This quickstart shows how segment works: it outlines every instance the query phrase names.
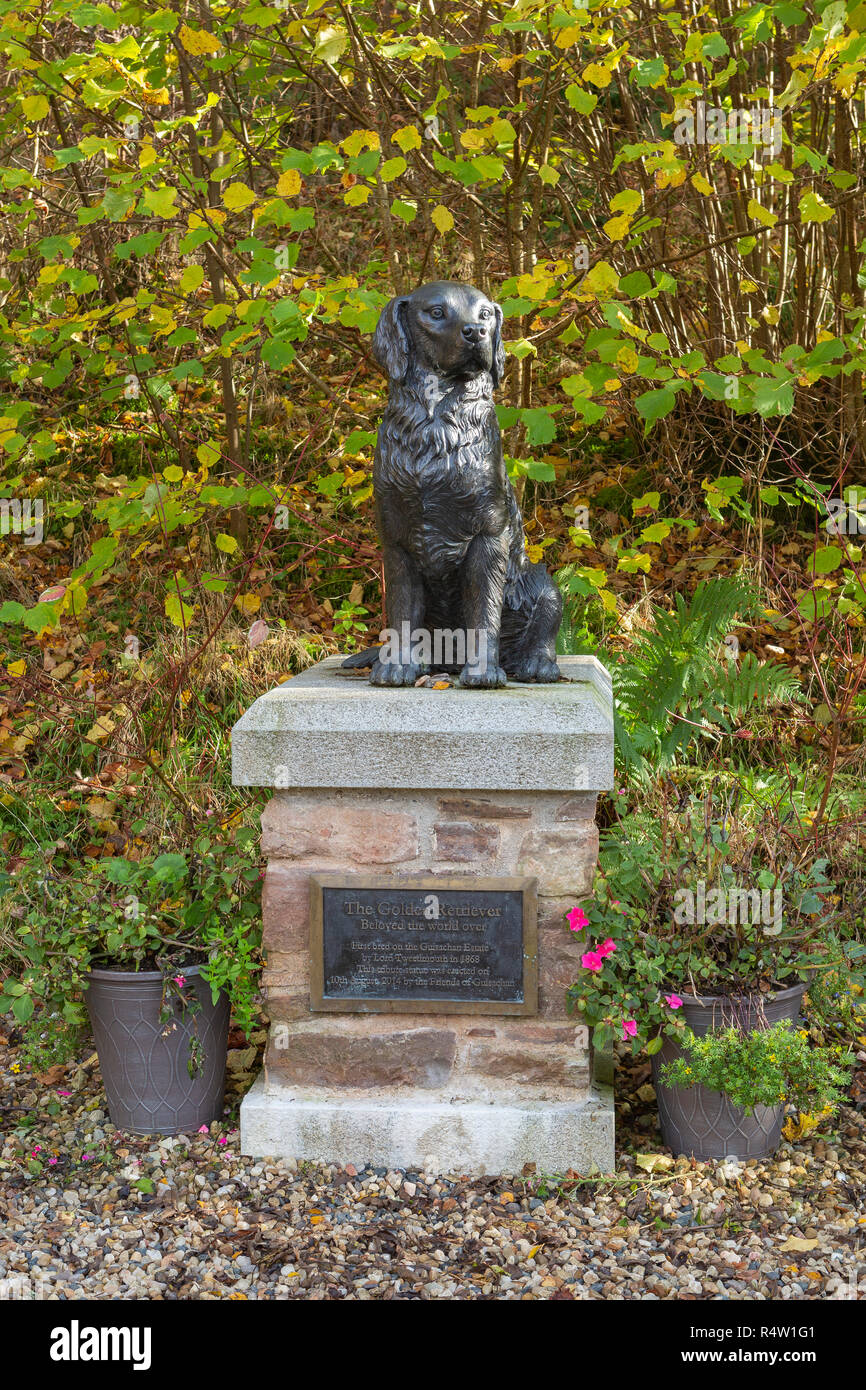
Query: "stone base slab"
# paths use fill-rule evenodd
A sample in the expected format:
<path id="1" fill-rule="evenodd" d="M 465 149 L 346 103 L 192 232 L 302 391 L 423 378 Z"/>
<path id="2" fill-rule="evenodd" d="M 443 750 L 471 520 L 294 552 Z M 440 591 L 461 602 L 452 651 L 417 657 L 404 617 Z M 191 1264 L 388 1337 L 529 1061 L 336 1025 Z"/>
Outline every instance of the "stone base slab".
<path id="1" fill-rule="evenodd" d="M 455 1173 L 470 1176 L 519 1174 L 526 1163 L 534 1163 L 539 1174 L 608 1172 L 614 1169 L 614 1111 L 612 1090 L 602 1085 L 578 1102 L 473 1103 L 431 1093 L 370 1098 L 318 1095 L 266 1083 L 261 1076 L 241 1102 L 241 1153 L 258 1158 L 292 1158 L 316 1163 L 420 1170 L 438 1174 Z"/>

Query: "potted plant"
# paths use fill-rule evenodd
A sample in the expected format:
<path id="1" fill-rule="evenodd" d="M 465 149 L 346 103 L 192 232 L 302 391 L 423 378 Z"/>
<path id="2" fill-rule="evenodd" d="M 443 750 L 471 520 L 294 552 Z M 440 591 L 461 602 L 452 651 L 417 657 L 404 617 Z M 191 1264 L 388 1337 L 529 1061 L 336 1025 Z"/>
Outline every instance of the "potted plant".
<path id="1" fill-rule="evenodd" d="M 139 859 L 107 858 L 69 874 L 49 874 L 31 862 L 0 883 L 15 933 L 6 933 L 6 965 L 14 964 L 0 990 L 0 1010 L 10 1009 L 24 1027 L 31 1054 L 42 1061 L 69 1055 L 83 1020 L 89 1014 L 112 1121 L 117 1127 L 144 1134 L 191 1132 L 221 1114 L 230 1010 L 244 1031 L 252 1023 L 257 969 L 258 913 L 254 888 L 259 878 L 252 831 L 241 829 L 230 846 L 200 839 L 192 856 L 171 852 Z"/>
<path id="2" fill-rule="evenodd" d="M 595 898 L 567 914 L 570 929 L 586 933 L 580 977 L 569 992 L 571 1004 L 593 1028 L 594 1046 L 610 1047 L 615 1039 L 651 1056 L 663 1140 L 674 1152 L 699 1158 L 768 1156 L 778 1146 L 786 1103 L 827 1110 L 842 1093 L 847 1058 L 841 1047 L 813 1046 L 795 1025 L 809 981 L 844 964 L 844 945 L 829 921 L 833 895 L 824 860 L 809 854 L 776 853 L 792 847 L 740 825 L 733 815 L 715 816 L 712 797 L 688 796 L 664 816 L 637 811 L 625 816 L 603 842 Z"/>

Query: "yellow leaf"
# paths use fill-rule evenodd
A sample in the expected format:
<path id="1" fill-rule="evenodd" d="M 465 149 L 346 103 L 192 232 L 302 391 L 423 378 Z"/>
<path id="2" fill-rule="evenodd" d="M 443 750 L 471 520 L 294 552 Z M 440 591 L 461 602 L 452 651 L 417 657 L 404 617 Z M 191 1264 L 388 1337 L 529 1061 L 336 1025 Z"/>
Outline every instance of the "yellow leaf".
<path id="1" fill-rule="evenodd" d="M 422 144 L 421 136 L 417 129 L 414 125 L 407 125 L 395 131 L 391 138 L 392 142 L 397 144 L 403 153 L 413 149 L 421 148 Z"/>
<path id="2" fill-rule="evenodd" d="M 538 1243 L 530 1248 L 526 1255 L 527 1260 L 533 1259 L 542 1248 L 542 1244 Z"/>
<path id="3" fill-rule="evenodd" d="M 747 203 L 747 215 L 761 223 L 763 226 L 773 227 L 778 220 L 777 216 L 764 207 L 753 198 Z"/>
<path id="4" fill-rule="evenodd" d="M 440 204 L 431 211 L 431 219 L 439 232 L 443 235 L 454 227 L 454 218 L 449 210 Z"/>
<path id="5" fill-rule="evenodd" d="M 667 1171 L 674 1167 L 674 1159 L 667 1154 L 637 1154 L 636 1163 L 638 1167 L 648 1172 Z"/>
<path id="6" fill-rule="evenodd" d="M 543 547 L 539 544 L 528 545 L 526 550 L 527 556 L 531 563 L 538 563 L 543 557 Z"/>
<path id="7" fill-rule="evenodd" d="M 238 594 L 234 600 L 234 605 L 238 608 L 240 612 L 246 615 L 251 615 L 258 611 L 261 605 L 261 601 L 260 597 L 254 594 Z"/>
<path id="8" fill-rule="evenodd" d="M 603 225 L 603 229 L 607 237 L 612 241 L 620 241 L 627 235 L 631 221 L 631 216 L 627 213 L 622 213 L 610 219 Z"/>
<path id="9" fill-rule="evenodd" d="M 359 129 L 354 131 L 347 137 L 340 142 L 346 154 L 352 157 L 358 156 L 364 148 L 380 149 L 380 139 L 377 132 Z"/>
<path id="10" fill-rule="evenodd" d="M 292 197 L 298 194 L 301 190 L 302 182 L 300 174 L 297 169 L 288 169 L 282 173 L 277 183 L 276 190 L 277 194 L 283 197 Z"/>
<path id="11" fill-rule="evenodd" d="M 47 115 L 49 108 L 49 103 L 47 98 L 43 93 L 23 98 L 21 104 L 23 112 L 27 119 L 35 121 L 40 119 Z"/>
<path id="12" fill-rule="evenodd" d="M 101 715 L 96 721 L 89 731 L 84 735 L 85 741 L 97 742 L 109 736 L 115 729 L 115 722 L 106 715 Z"/>
<path id="13" fill-rule="evenodd" d="M 7 673 L 14 677 L 19 677 L 25 674 L 26 664 L 25 660 L 21 659 L 7 665 Z"/>
<path id="14" fill-rule="evenodd" d="M 609 85 L 611 81 L 611 71 L 605 67 L 595 63 L 590 63 L 584 71 L 583 78 L 598 87 L 605 87 Z"/>
<path id="15" fill-rule="evenodd" d="M 712 195 L 715 191 L 712 185 L 703 175 L 697 173 L 692 175 L 690 181 L 696 190 L 705 196 Z"/>
<path id="16" fill-rule="evenodd" d="M 203 30 L 194 31 L 184 23 L 180 29 L 178 36 L 183 47 L 188 53 L 198 56 L 206 54 L 214 54 L 220 51 L 222 46 L 219 40 L 209 33 Z"/>
<path id="17" fill-rule="evenodd" d="M 238 542 L 236 538 L 226 533 L 217 533 L 215 542 L 217 549 L 228 554 L 232 554 L 238 549 Z"/>
<path id="18" fill-rule="evenodd" d="M 239 182 L 234 182 L 222 193 L 222 200 L 225 206 L 231 211 L 242 211 L 255 201 L 256 195 L 245 185 Z"/>
<path id="19" fill-rule="evenodd" d="M 581 29 L 579 25 L 571 25 L 559 30 L 555 40 L 556 46 L 564 49 L 572 46 L 580 42 L 581 36 Z"/>

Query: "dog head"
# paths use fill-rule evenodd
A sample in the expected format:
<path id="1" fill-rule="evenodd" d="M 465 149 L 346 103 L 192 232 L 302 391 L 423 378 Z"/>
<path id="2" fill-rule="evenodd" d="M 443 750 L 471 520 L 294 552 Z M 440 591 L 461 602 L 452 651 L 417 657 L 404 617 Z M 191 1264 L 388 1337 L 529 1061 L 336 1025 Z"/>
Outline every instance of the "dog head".
<path id="1" fill-rule="evenodd" d="M 404 381 L 412 363 L 439 376 L 456 380 L 469 380 L 486 371 L 491 374 L 494 387 L 499 385 L 505 365 L 505 355 L 501 339 L 502 309 L 472 286 L 457 282 L 435 281 L 417 288 L 410 295 L 395 297 L 382 312 L 372 341 L 373 356 L 391 380 Z"/>

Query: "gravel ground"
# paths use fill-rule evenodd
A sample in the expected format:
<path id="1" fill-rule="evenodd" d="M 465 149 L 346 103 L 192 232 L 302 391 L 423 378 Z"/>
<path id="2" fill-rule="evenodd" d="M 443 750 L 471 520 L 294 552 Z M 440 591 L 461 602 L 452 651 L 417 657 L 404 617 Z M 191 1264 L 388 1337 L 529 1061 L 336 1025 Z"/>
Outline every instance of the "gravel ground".
<path id="1" fill-rule="evenodd" d="M 237 1102 L 256 1064 L 250 1049 L 235 1051 L 226 1122 L 194 1136 L 140 1139 L 116 1132 L 108 1120 L 95 1057 L 35 1078 L 15 1061 L 15 1047 L 0 1045 L 0 1297 L 79 1299 L 573 1299 L 799 1300 L 866 1297 L 866 1118 L 859 1107 L 843 1107 L 827 1133 L 784 1146 L 769 1164 L 675 1162 L 661 1147 L 647 1067 L 634 1066 L 620 1074 L 619 1169 L 614 1179 L 548 1178 L 535 1172 L 481 1180 L 364 1168 L 362 1159 L 344 1169 L 255 1161 L 238 1155 Z"/>

